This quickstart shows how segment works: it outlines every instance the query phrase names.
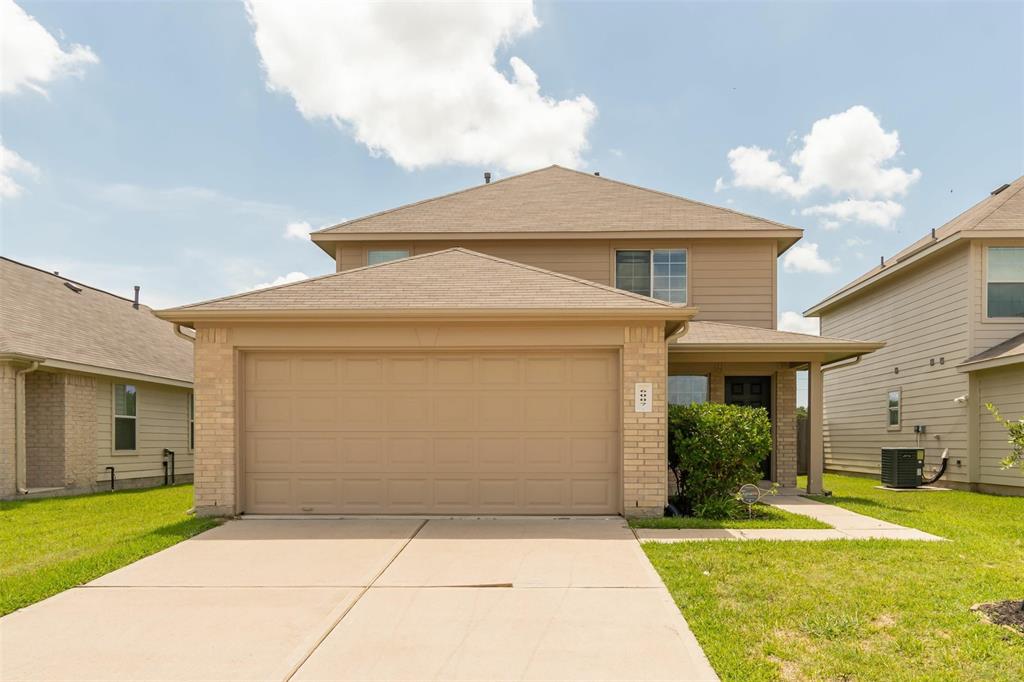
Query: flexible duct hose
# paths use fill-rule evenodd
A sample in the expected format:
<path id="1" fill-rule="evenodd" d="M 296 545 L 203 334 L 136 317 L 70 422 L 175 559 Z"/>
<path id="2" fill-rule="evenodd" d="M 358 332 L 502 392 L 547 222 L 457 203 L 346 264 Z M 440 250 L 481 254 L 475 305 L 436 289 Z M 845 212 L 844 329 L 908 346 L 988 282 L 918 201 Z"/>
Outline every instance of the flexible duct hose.
<path id="1" fill-rule="evenodd" d="M 945 474 L 948 463 L 948 448 L 945 448 L 941 457 L 941 463 L 939 469 L 932 477 L 922 480 L 922 485 L 929 485 L 935 482 Z"/>

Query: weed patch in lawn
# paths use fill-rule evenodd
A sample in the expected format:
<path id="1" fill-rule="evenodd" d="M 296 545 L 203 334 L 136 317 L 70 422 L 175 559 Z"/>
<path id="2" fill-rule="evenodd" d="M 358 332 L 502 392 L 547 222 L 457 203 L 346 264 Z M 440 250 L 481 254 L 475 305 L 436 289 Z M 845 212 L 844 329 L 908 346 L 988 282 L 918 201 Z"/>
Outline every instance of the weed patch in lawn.
<path id="1" fill-rule="evenodd" d="M 209 529 L 219 522 L 214 519 L 193 517 L 186 512 L 193 506 L 193 492 L 191 484 L 160 488 L 102 493 L 73 497 L 30 499 L 0 502 L 0 597 L 0 615 L 6 614 L 69 588 L 82 584 Z"/>

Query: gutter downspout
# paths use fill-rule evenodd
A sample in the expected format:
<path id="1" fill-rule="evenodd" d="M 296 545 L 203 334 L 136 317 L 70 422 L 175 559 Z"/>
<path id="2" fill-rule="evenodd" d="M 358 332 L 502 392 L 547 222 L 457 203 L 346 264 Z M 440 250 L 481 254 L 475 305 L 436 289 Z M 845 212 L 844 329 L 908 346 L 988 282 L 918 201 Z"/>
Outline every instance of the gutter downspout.
<path id="1" fill-rule="evenodd" d="M 173 330 L 176 335 L 194 344 L 195 338 L 187 334 L 182 331 L 182 325 L 177 323 L 173 325 Z"/>
<path id="2" fill-rule="evenodd" d="M 27 484 L 26 443 L 26 410 L 25 387 L 25 375 L 37 370 L 40 365 L 40 361 L 32 361 L 29 367 L 16 371 L 15 378 L 15 407 L 16 411 L 15 436 L 16 441 L 15 456 L 15 483 L 17 493 L 24 494 L 28 492 Z"/>
<path id="3" fill-rule="evenodd" d="M 690 324 L 688 319 L 679 322 L 676 326 L 667 331 L 665 335 L 665 340 L 668 341 L 678 337 L 684 336 L 688 333 Z"/>

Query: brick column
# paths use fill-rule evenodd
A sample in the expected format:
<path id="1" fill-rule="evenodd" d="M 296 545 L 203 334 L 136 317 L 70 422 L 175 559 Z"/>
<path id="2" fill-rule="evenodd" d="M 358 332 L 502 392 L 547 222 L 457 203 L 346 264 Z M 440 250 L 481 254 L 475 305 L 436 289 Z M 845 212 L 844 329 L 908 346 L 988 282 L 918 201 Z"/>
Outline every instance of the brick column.
<path id="1" fill-rule="evenodd" d="M 97 475 L 97 444 L 96 440 L 97 424 L 97 383 L 95 377 L 80 375 L 64 375 L 64 381 L 64 473 L 65 485 L 75 487 L 84 487 L 92 485 Z"/>
<path id="2" fill-rule="evenodd" d="M 38 370 L 25 376 L 25 417 L 26 483 L 28 488 L 61 487 L 65 485 L 64 419 L 65 401 L 65 375 Z"/>
<path id="3" fill-rule="evenodd" d="M 667 456 L 667 348 L 662 327 L 658 325 L 626 327 L 623 351 L 623 489 L 624 513 L 627 517 L 646 516 L 662 516 L 667 499 L 666 480 Z M 635 412 L 635 383 L 649 383 L 653 384 L 652 411 L 648 413 Z"/>
<path id="4" fill-rule="evenodd" d="M 17 492 L 16 469 L 16 411 L 15 380 L 17 368 L 10 364 L 0 363 L 0 498 L 6 498 L 15 496 Z"/>
<path id="5" fill-rule="evenodd" d="M 721 364 L 715 364 L 712 368 L 709 375 L 709 401 L 713 403 L 717 403 L 721 404 L 725 403 L 724 371 Z"/>
<path id="6" fill-rule="evenodd" d="M 796 486 L 797 474 L 797 436 L 796 413 L 796 374 L 795 369 L 781 369 L 776 373 L 775 418 L 774 450 L 775 456 L 775 480 L 782 488 L 792 488 Z"/>
<path id="7" fill-rule="evenodd" d="M 194 458 L 195 508 L 197 514 L 206 516 L 229 515 L 236 513 L 235 440 L 235 383 L 235 357 L 228 328 L 202 328 L 197 330 L 194 352 L 195 447 Z"/>

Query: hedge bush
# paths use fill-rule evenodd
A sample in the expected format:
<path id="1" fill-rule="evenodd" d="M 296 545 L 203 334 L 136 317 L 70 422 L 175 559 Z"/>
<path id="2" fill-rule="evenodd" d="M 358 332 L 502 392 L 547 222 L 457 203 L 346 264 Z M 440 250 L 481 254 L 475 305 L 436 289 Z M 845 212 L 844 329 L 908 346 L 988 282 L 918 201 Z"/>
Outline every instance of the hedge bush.
<path id="1" fill-rule="evenodd" d="M 670 406 L 668 418 L 669 436 L 669 466 L 675 474 L 678 486 L 677 494 L 672 501 L 683 514 L 711 518 L 727 516 L 736 509 L 735 495 L 742 484 L 761 481 L 761 461 L 771 453 L 771 422 L 764 408 L 709 403 Z"/>

